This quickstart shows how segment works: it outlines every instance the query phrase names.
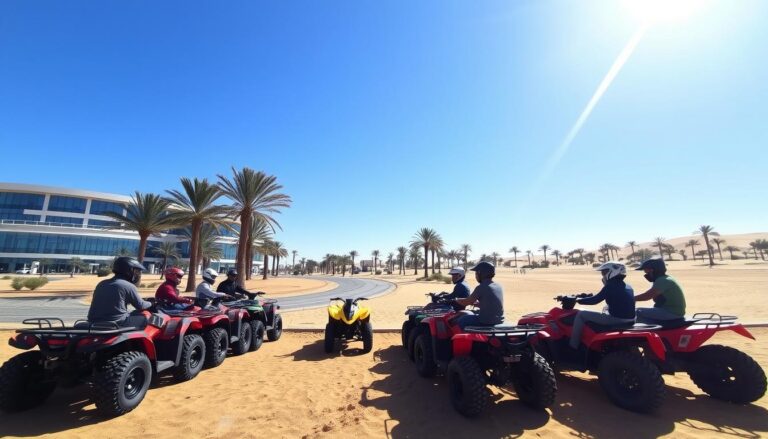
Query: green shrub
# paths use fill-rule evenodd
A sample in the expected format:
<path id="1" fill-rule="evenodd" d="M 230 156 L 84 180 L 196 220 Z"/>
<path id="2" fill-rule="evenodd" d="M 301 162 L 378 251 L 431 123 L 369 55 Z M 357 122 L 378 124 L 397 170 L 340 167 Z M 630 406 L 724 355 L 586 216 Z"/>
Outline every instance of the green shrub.
<path id="1" fill-rule="evenodd" d="M 442 281 L 448 283 L 452 280 L 448 277 L 444 276 L 440 273 L 435 273 L 430 276 L 429 276 L 428 280 L 433 281 Z"/>
<path id="2" fill-rule="evenodd" d="M 382 273 L 382 271 L 380 270 L 376 270 L 375 273 L 375 275 L 381 275 Z"/>
<path id="3" fill-rule="evenodd" d="M 4 280 L 10 280 L 12 277 L 8 275 L 3 276 L 1 279 Z"/>
<path id="4" fill-rule="evenodd" d="M 45 277 L 32 277 L 23 280 L 23 286 L 30 290 L 34 290 L 48 283 L 48 279 Z"/>
<path id="5" fill-rule="evenodd" d="M 109 276 L 112 272 L 111 273 L 111 269 L 112 268 L 104 266 L 106 267 L 99 267 L 96 273 L 98 277 L 102 277 Z"/>
<path id="6" fill-rule="evenodd" d="M 139 288 L 147 288 L 146 285 L 147 284 L 141 283 L 139 286 Z"/>
<path id="7" fill-rule="evenodd" d="M 154 282 L 149 284 L 145 287 L 148 288 L 154 288 L 160 283 L 158 282 Z"/>
<path id="8" fill-rule="evenodd" d="M 15 290 L 18 291 L 22 289 L 23 287 L 24 282 L 24 278 L 18 277 L 14 277 L 11 283 L 11 287 Z"/>

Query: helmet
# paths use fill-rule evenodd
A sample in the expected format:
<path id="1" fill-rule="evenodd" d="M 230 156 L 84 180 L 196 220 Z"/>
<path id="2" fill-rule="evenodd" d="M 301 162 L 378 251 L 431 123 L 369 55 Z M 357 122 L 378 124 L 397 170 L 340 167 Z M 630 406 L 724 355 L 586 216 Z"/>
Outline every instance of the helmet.
<path id="1" fill-rule="evenodd" d="M 449 272 L 450 275 L 459 274 L 457 275 L 464 276 L 465 274 L 465 270 L 461 267 L 453 267 Z"/>
<path id="2" fill-rule="evenodd" d="M 236 269 L 234 268 L 230 268 L 227 272 L 227 276 L 228 276 L 232 275 L 237 276 L 238 273 Z"/>
<path id="3" fill-rule="evenodd" d="M 217 271 L 211 268 L 207 268 L 203 271 L 202 275 L 203 279 L 213 283 L 218 275 Z"/>
<path id="4" fill-rule="evenodd" d="M 167 281 L 174 282 L 177 286 L 179 282 L 180 284 L 181 279 L 185 274 L 183 270 L 177 267 L 168 267 L 164 272 L 164 276 Z"/>
<path id="5" fill-rule="evenodd" d="M 489 262 L 483 261 L 471 268 L 471 270 L 476 272 L 480 278 L 491 278 L 495 276 L 495 268 L 493 264 Z"/>
<path id="6" fill-rule="evenodd" d="M 138 283 L 141 277 L 141 271 L 145 270 L 144 266 L 135 259 L 130 257 L 122 256 L 123 257 L 118 257 L 114 260 L 112 270 L 118 277 L 129 281 L 133 283 Z M 135 274 L 135 270 L 139 270 L 139 272 Z"/>
<path id="7" fill-rule="evenodd" d="M 666 274 L 666 265 L 663 259 L 656 257 L 645 260 L 637 269 L 639 271 L 643 271 L 647 269 L 652 270 L 652 273 L 645 274 L 645 278 L 651 282 L 655 281 L 655 279 L 662 275 Z"/>
<path id="8" fill-rule="evenodd" d="M 618 276 L 626 276 L 626 269 L 625 265 L 617 262 L 610 261 L 605 263 L 604 263 L 595 269 L 595 271 L 601 271 L 603 274 L 603 283 Z"/>

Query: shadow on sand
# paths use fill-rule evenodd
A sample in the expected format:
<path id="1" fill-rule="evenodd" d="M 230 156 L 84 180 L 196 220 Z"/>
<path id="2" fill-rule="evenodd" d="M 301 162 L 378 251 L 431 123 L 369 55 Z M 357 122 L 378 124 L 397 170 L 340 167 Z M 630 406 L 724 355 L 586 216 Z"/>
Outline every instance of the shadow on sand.
<path id="1" fill-rule="evenodd" d="M 359 345 L 351 348 L 348 343 L 341 343 L 341 349 L 339 352 L 339 342 L 336 343 L 337 351 L 332 353 L 326 353 L 324 350 L 324 340 L 320 339 L 306 344 L 297 350 L 281 357 L 292 357 L 294 361 L 322 361 L 339 356 L 348 356 L 346 357 L 365 355 L 366 353 L 359 346 L 362 342 L 351 342 L 352 345 Z"/>
<path id="2" fill-rule="evenodd" d="M 377 362 L 369 371 L 383 376 L 362 390 L 360 405 L 388 411 L 389 417 L 382 427 L 384 436 L 396 438 L 415 437 L 520 437 L 525 431 L 536 429 L 546 424 L 550 417 L 549 412 L 530 409 L 515 399 L 499 401 L 507 392 L 494 388 L 493 403 L 486 412 L 473 419 L 466 418 L 455 412 L 449 400 L 445 379 L 441 377 L 426 379 L 418 376 L 412 363 L 401 346 L 391 346 L 387 348 L 375 351 L 374 356 Z M 424 423 L 424 419 L 437 419 L 440 421 Z"/>

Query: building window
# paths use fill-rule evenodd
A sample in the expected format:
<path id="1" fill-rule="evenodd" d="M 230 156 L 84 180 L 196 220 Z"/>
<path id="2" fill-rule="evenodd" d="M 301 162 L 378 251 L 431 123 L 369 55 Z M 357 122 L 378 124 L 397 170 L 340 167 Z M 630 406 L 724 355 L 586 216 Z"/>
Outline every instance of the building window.
<path id="1" fill-rule="evenodd" d="M 103 201 L 99 200 L 92 200 L 90 211 L 90 214 L 95 215 L 102 215 L 108 212 L 111 212 L 121 214 L 123 213 L 124 205 L 119 203 Z"/>
<path id="2" fill-rule="evenodd" d="M 89 226 L 110 227 L 117 227 L 121 224 L 120 223 L 113 221 L 107 221 L 94 219 L 90 219 L 88 223 Z"/>
<path id="3" fill-rule="evenodd" d="M 40 215 L 29 215 L 24 213 L 24 209 L 37 210 L 41 210 L 44 202 L 44 195 L 38 194 L 15 193 L 7 192 L 0 192 L 0 220 L 11 220 L 40 221 Z"/>
<path id="4" fill-rule="evenodd" d="M 49 198 L 48 211 L 70 212 L 75 213 L 85 213 L 86 199 L 53 195 Z"/>
<path id="5" fill-rule="evenodd" d="M 83 218 L 76 218 L 57 216 L 48 215 L 45 222 L 50 223 L 62 224 L 79 225 L 83 224 Z"/>

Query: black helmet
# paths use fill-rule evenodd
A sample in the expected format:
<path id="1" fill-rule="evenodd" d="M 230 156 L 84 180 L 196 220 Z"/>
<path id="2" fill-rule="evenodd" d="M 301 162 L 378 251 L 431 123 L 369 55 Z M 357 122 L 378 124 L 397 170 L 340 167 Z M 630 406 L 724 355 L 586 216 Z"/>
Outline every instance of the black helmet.
<path id="1" fill-rule="evenodd" d="M 489 262 L 483 261 L 471 268 L 471 270 L 479 274 L 480 278 L 491 278 L 495 276 L 495 268 L 493 264 Z"/>
<path id="2" fill-rule="evenodd" d="M 134 283 L 138 281 L 133 274 L 136 269 L 143 271 L 145 270 L 144 266 L 135 259 L 134 258 L 122 256 L 115 259 L 113 263 L 112 271 L 119 277 Z"/>
<path id="3" fill-rule="evenodd" d="M 232 275 L 237 276 L 238 273 L 236 269 L 235 268 L 231 268 L 227 271 L 226 275 L 228 276 Z"/>
<path id="4" fill-rule="evenodd" d="M 646 274 L 645 277 L 648 281 L 652 282 L 656 280 L 658 277 L 666 274 L 666 265 L 663 259 L 658 257 L 654 257 L 643 261 L 641 265 L 635 270 L 639 271 L 643 271 L 646 269 L 652 270 L 652 273 Z"/>

